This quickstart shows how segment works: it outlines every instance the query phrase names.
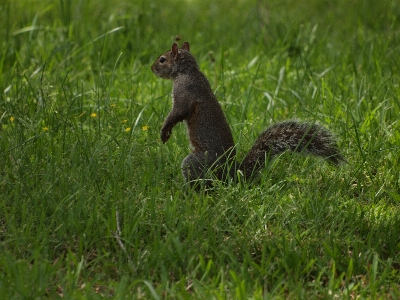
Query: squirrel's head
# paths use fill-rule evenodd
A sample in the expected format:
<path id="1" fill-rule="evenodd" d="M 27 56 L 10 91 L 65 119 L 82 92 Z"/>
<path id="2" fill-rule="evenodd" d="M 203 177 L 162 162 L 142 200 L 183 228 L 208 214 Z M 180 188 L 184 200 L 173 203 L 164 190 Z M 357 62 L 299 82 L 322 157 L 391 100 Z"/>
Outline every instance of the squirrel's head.
<path id="1" fill-rule="evenodd" d="M 184 73 L 189 72 L 192 67 L 198 68 L 197 64 L 194 58 L 189 51 L 189 42 L 184 42 L 179 50 L 178 45 L 175 43 L 172 45 L 171 50 L 159 56 L 156 60 L 151 67 L 151 69 L 155 75 L 165 79 L 173 79 L 180 74 Z"/>

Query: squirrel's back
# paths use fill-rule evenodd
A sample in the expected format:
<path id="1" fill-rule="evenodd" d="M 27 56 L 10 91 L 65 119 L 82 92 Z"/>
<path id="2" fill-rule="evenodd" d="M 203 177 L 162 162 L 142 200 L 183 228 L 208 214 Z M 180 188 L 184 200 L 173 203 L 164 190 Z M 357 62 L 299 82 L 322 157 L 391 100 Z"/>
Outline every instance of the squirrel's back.
<path id="1" fill-rule="evenodd" d="M 193 107 L 190 108 L 191 113 L 185 121 L 187 126 L 188 134 L 194 149 L 202 152 L 209 151 L 216 153 L 217 155 L 221 155 L 234 146 L 233 136 L 232 136 L 229 125 L 222 110 L 221 106 L 215 97 L 208 82 L 203 74 L 199 74 L 193 85 L 188 85 L 184 83 L 191 79 L 185 79 L 181 80 L 183 76 L 178 76 L 174 84 L 173 95 L 174 101 L 180 101 L 179 98 L 186 93 L 191 99 Z M 200 78 L 205 79 L 204 81 L 196 81 Z"/>

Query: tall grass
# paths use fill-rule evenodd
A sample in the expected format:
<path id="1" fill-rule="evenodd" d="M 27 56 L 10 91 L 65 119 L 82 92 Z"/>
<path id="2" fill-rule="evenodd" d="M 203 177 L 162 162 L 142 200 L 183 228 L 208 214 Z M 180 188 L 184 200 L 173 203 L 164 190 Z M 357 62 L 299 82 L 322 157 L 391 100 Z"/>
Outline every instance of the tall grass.
<path id="1" fill-rule="evenodd" d="M 87 298 L 235 298 L 400 298 L 400 213 L 400 95 L 399 91 L 400 9 L 398 1 L 386 0 L 377 4 L 370 0 L 344 1 L 107 1 L 7 1 L 0 3 L 0 293 L 7 299 L 64 297 L 68 299 Z M 258 135 L 266 126 L 280 120 L 297 118 L 320 122 L 335 132 L 341 149 L 349 164 L 336 169 L 318 159 L 285 153 L 276 160 L 251 184 L 217 185 L 212 194 L 196 193 L 186 190 L 180 171 L 181 160 L 190 152 L 184 126 L 178 125 L 166 146 L 159 141 L 160 127 L 171 106 L 171 83 L 157 78 L 150 71 L 150 64 L 179 37 L 190 42 L 192 51 L 210 82 L 225 111 L 237 142 L 238 156 L 243 157 Z"/>

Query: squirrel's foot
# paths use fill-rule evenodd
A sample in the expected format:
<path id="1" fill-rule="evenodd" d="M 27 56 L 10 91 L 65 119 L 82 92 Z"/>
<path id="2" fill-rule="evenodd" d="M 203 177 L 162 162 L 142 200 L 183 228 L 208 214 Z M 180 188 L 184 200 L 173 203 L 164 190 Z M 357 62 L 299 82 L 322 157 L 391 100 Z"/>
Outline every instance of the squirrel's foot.
<path id="1" fill-rule="evenodd" d="M 163 129 L 161 131 L 161 139 L 163 143 L 166 143 L 170 137 L 172 133 L 172 131 L 171 130 Z"/>

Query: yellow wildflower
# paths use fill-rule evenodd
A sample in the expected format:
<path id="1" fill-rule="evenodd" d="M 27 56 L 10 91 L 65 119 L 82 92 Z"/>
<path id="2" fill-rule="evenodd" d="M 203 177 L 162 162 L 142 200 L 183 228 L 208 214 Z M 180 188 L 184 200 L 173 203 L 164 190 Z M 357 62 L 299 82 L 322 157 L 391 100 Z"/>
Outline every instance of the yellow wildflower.
<path id="1" fill-rule="evenodd" d="M 48 131 L 49 129 L 47 126 L 45 127 L 43 127 L 43 131 Z"/>
<path id="2" fill-rule="evenodd" d="M 129 132 L 131 129 L 132 128 L 128 127 L 124 130 L 127 132 Z"/>
<path id="3" fill-rule="evenodd" d="M 91 112 L 90 117 L 94 118 L 98 115 L 96 113 L 92 113 Z"/>
<path id="4" fill-rule="evenodd" d="M 15 119 L 12 115 L 9 119 L 12 123 Z"/>
<path id="5" fill-rule="evenodd" d="M 115 104 L 110 104 L 111 107 L 115 107 L 117 105 Z"/>
<path id="6" fill-rule="evenodd" d="M 143 131 L 147 131 L 149 128 L 149 126 L 145 125 L 147 126 L 143 126 L 142 129 Z"/>
<path id="7" fill-rule="evenodd" d="M 125 119 L 124 118 L 123 123 L 125 123 L 129 120 Z"/>

